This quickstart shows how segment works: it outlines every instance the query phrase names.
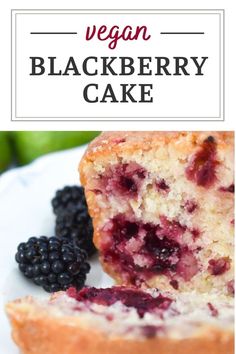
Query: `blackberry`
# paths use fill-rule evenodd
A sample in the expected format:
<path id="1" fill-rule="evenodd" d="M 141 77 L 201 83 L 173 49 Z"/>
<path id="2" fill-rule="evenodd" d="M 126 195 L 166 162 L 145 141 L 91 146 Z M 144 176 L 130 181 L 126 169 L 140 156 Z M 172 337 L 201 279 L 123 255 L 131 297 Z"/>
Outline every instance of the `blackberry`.
<path id="1" fill-rule="evenodd" d="M 84 192 L 84 188 L 80 186 L 66 186 L 62 189 L 57 191 L 54 198 L 52 200 L 52 204 L 53 210 L 55 215 L 57 215 L 64 211 L 74 207 L 75 206 L 79 205 L 85 209 L 87 209 L 87 205 Z"/>
<path id="2" fill-rule="evenodd" d="M 96 249 L 93 243 L 93 230 L 92 221 L 86 209 L 79 207 L 81 206 L 77 206 L 66 210 L 60 214 L 56 218 L 56 225 L 55 232 L 58 237 L 63 237 L 68 239 L 72 239 L 75 244 L 79 247 L 85 250 L 89 256 L 90 256 L 96 252 Z"/>
<path id="3" fill-rule="evenodd" d="M 65 186 L 62 190 L 58 190 L 55 196 L 52 201 L 53 210 L 56 216 L 56 225 L 55 230 L 56 236 L 60 237 L 64 237 L 68 239 L 73 241 L 77 246 L 85 250 L 89 256 L 97 252 L 92 240 L 93 238 L 93 230 L 92 221 L 89 215 L 83 187 L 75 186 Z"/>
<path id="4" fill-rule="evenodd" d="M 87 253 L 82 249 L 73 244 L 73 242 L 67 239 L 55 237 L 48 238 L 44 236 L 39 237 L 31 237 L 27 242 L 19 244 L 15 258 L 20 270 L 24 275 L 26 277 L 32 280 L 35 284 L 43 287 L 48 292 L 53 292 L 61 290 L 65 290 L 72 286 L 79 290 L 85 285 L 86 275 L 90 271 L 90 266 L 86 261 L 87 257 Z"/>

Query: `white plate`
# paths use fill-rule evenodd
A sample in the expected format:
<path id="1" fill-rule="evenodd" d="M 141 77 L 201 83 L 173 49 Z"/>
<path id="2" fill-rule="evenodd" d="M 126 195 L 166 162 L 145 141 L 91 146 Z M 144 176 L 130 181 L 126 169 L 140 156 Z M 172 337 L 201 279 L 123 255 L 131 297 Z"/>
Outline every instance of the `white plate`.
<path id="1" fill-rule="evenodd" d="M 26 240 L 31 236 L 36 236 L 43 235 L 50 236 L 54 234 L 54 217 L 50 202 L 56 190 L 68 185 L 79 184 L 78 164 L 86 147 L 82 147 L 61 152 L 50 154 L 38 159 L 28 166 L 14 169 L 0 176 L 0 234 L 1 238 L 0 257 L 0 286 L 1 292 L 0 323 L 1 327 L 0 336 L 0 354 L 14 354 L 19 353 L 10 336 L 10 327 L 6 316 L 4 312 L 4 304 L 8 301 L 25 295 L 48 296 L 43 290 L 24 278 L 17 269 L 17 265 L 14 258 L 17 246 L 21 242 Z M 88 276 L 87 280 L 87 284 L 102 287 L 112 285 L 112 280 L 102 270 L 95 256 L 91 261 L 91 271 Z"/>

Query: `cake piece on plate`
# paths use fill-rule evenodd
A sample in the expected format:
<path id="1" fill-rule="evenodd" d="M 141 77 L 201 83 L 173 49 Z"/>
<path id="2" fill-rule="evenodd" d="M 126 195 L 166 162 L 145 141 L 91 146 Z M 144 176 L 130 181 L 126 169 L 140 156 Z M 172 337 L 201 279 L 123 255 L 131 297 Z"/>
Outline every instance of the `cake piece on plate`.
<path id="1" fill-rule="evenodd" d="M 231 302 L 218 294 L 198 296 L 194 293 L 187 295 L 180 295 L 177 299 L 169 293 L 161 293 L 155 290 L 144 291 L 132 288 L 118 287 L 103 289 L 85 288 L 78 292 L 72 287 L 66 292 L 60 292 L 53 295 L 50 300 L 27 298 L 7 304 L 7 311 L 13 327 L 13 337 L 23 354 L 110 354 L 151 354 L 155 352 L 159 354 L 220 354 L 224 353 L 233 354 L 233 298 Z"/>

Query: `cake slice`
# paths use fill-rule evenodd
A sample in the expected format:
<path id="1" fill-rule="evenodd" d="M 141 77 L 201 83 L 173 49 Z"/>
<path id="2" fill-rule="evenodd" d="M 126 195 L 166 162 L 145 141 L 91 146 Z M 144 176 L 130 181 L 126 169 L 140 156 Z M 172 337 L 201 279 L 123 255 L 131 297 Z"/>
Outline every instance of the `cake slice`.
<path id="1" fill-rule="evenodd" d="M 94 242 L 100 253 L 100 258 L 105 270 L 120 284 L 139 286 L 156 287 L 163 290 L 208 292 L 215 288 L 231 296 L 234 292 L 233 281 L 234 183 L 234 161 L 233 157 L 234 145 L 234 136 L 232 132 L 108 132 L 102 134 L 90 144 L 80 164 L 81 182 L 85 189 L 87 202 L 94 226 Z"/>
<path id="2" fill-rule="evenodd" d="M 23 354 L 131 354 L 207 354 L 233 354 L 233 299 L 229 300 L 217 294 L 199 296 L 194 293 L 179 296 L 177 300 L 171 293 L 161 293 L 156 290 L 141 290 L 117 286 L 105 289 L 85 288 L 78 292 L 72 287 L 66 292 L 55 293 L 50 299 L 34 299 L 30 297 L 12 302 L 7 305 L 7 310 L 13 329 L 13 338 Z"/>

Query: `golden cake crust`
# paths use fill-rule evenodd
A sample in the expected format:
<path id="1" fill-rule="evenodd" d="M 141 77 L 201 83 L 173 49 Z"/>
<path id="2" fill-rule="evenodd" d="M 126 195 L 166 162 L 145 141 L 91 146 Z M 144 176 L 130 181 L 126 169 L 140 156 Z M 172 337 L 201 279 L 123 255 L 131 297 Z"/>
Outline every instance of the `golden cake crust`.
<path id="1" fill-rule="evenodd" d="M 152 339 L 135 340 L 127 339 L 120 337 L 108 337 L 108 335 L 100 331 L 84 327 L 79 317 L 66 316 L 54 317 L 49 314 L 46 309 L 42 312 L 42 306 L 38 307 L 31 298 L 27 298 L 9 303 L 6 308 L 12 325 L 12 335 L 14 340 L 21 350 L 22 354 L 100 354 L 153 354 L 154 349 L 160 354 L 223 354 L 221 353 L 234 354 L 233 334 L 229 331 L 222 331 L 212 327 L 207 326 L 203 327 L 200 333 L 195 337 L 184 339 L 170 339 L 165 337 Z"/>
<path id="2" fill-rule="evenodd" d="M 201 132 L 195 131 L 191 132 L 175 131 L 177 132 L 169 131 L 131 131 L 129 132 L 116 131 L 112 132 L 104 132 L 92 141 L 89 145 L 80 164 L 81 181 L 83 185 L 85 176 L 84 175 L 83 170 L 85 162 L 94 161 L 96 158 L 105 156 L 109 154 L 117 153 L 121 151 L 125 148 L 127 152 L 131 152 L 141 148 L 144 152 L 156 146 L 163 146 L 172 143 L 185 151 L 192 151 L 193 146 L 200 143 L 209 136 L 214 135 L 217 141 L 218 148 L 223 149 L 229 144 L 233 145 L 234 141 L 234 133 L 231 131 L 207 131 Z"/>

